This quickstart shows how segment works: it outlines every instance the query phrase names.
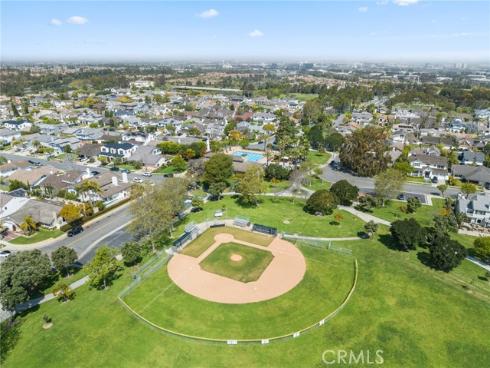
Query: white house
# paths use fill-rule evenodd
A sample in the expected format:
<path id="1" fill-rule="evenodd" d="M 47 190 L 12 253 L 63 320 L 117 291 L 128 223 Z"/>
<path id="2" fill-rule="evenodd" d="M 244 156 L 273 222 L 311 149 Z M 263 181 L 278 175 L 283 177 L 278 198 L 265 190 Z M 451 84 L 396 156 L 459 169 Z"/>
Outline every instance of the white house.
<path id="1" fill-rule="evenodd" d="M 15 121 L 17 120 L 8 120 L 3 122 L 3 124 L 4 128 L 5 128 L 17 131 L 29 131 L 32 125 L 31 123 L 25 120 Z"/>
<path id="2" fill-rule="evenodd" d="M 411 175 L 424 178 L 436 182 L 442 182 L 446 181 L 449 177 L 448 170 L 448 162 L 447 158 L 433 155 L 421 154 L 409 156 L 409 160 L 412 167 L 414 169 Z"/>
<path id="3" fill-rule="evenodd" d="M 15 131 L 8 129 L 0 129 L 0 142 L 4 144 L 9 144 L 13 142 L 11 141 L 17 140 L 21 138 L 21 135 L 19 131 Z"/>
<path id="4" fill-rule="evenodd" d="M 129 159 L 136 150 L 137 146 L 130 143 L 124 142 L 126 143 L 106 143 L 101 146 L 101 152 L 98 156 L 104 156 L 110 158 L 120 158 Z"/>
<path id="5" fill-rule="evenodd" d="M 465 196 L 460 195 L 456 204 L 456 211 L 459 213 L 463 213 L 469 218 L 469 222 L 473 224 L 477 224 L 486 227 L 490 227 L 490 195 L 481 193 L 480 193 L 469 196 L 468 198 L 463 197 Z"/>

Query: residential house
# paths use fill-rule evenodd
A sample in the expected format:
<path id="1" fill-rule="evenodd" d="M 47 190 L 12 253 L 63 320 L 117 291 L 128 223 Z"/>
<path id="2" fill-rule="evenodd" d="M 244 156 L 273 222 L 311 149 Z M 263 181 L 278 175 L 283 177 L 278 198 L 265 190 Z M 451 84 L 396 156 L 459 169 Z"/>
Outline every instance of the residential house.
<path id="1" fill-rule="evenodd" d="M 458 198 L 456 205 L 456 212 L 465 214 L 468 218 L 470 223 L 479 225 L 485 227 L 490 227 L 490 195 L 486 193 L 479 193 L 477 194 L 471 195 L 467 198 L 461 195 Z"/>
<path id="2" fill-rule="evenodd" d="M 482 166 L 484 162 L 485 158 L 485 156 L 482 152 L 464 151 L 463 152 L 460 157 L 460 160 L 462 164 L 467 165 L 473 165 Z"/>
<path id="3" fill-rule="evenodd" d="M 100 152 L 99 156 L 107 157 L 107 158 L 111 159 L 115 158 L 126 159 L 126 160 L 130 158 L 132 154 L 136 151 L 137 146 L 133 144 L 125 142 L 126 143 L 105 143 L 101 145 Z"/>
<path id="4" fill-rule="evenodd" d="M 131 185 L 128 181 L 128 177 L 126 173 L 119 175 L 110 172 L 106 172 L 98 176 L 88 179 L 97 183 L 100 191 L 96 192 L 91 191 L 79 194 L 79 199 L 84 202 L 90 201 L 93 202 L 102 201 L 106 206 L 114 204 L 122 200 L 129 198 Z"/>
<path id="5" fill-rule="evenodd" d="M 434 182 L 444 182 L 449 178 L 448 169 L 448 158 L 439 156 L 424 154 L 417 154 L 415 155 L 410 155 L 408 159 L 413 169 L 412 176 L 421 177 Z"/>
<path id="6" fill-rule="evenodd" d="M 8 177 L 9 181 L 17 180 L 31 187 L 36 187 L 40 185 L 44 181 L 48 175 L 52 175 L 58 170 L 51 166 L 41 166 L 41 167 L 21 169 L 17 170 Z"/>
<path id="7" fill-rule="evenodd" d="M 16 131 L 4 128 L 5 129 L 0 129 L 0 143 L 4 144 L 11 144 L 14 140 L 18 140 L 22 137 L 19 131 Z"/>
<path id="8" fill-rule="evenodd" d="M 451 169 L 452 175 L 456 178 L 483 186 L 487 189 L 490 189 L 490 169 L 484 166 L 455 165 L 452 165 Z"/>
<path id="9" fill-rule="evenodd" d="M 8 129 L 18 131 L 29 131 L 32 125 L 29 121 L 25 120 L 18 120 L 20 121 L 14 120 L 6 120 L 8 121 L 3 121 L 3 126 Z"/>
<path id="10" fill-rule="evenodd" d="M 161 151 L 157 148 L 153 146 L 148 145 L 146 146 L 139 146 L 131 157 L 130 161 L 140 162 L 144 165 L 146 169 L 151 170 L 155 170 L 163 165 L 167 164 L 167 158 L 161 155 Z"/>

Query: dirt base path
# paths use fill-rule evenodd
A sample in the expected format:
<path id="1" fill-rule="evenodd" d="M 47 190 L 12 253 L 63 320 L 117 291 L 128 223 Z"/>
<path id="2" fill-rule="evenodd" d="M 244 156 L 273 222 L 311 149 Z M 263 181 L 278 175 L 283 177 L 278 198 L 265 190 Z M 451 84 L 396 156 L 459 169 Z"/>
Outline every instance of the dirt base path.
<path id="1" fill-rule="evenodd" d="M 216 234 L 215 243 L 197 258 L 178 253 L 174 255 L 168 264 L 167 269 L 169 276 L 176 285 L 186 292 L 196 297 L 215 302 L 230 304 L 243 304 L 264 301 L 280 296 L 295 287 L 303 278 L 306 271 L 306 263 L 303 255 L 293 244 L 278 237 L 274 239 L 268 247 L 264 247 L 254 244 L 235 239 L 231 234 Z M 245 283 L 202 270 L 199 263 L 217 248 L 221 243 L 233 242 L 271 252 L 274 258 L 257 281 Z"/>

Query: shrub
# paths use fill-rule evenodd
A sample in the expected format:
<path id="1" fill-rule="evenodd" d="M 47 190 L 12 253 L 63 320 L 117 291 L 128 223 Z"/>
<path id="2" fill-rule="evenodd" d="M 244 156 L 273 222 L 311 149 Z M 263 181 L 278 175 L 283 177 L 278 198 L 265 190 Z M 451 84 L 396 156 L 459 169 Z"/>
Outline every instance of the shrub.
<path id="1" fill-rule="evenodd" d="M 121 252 L 124 262 L 125 265 L 130 266 L 135 264 L 141 261 L 141 247 L 136 243 L 132 242 L 128 242 L 122 247 Z"/>
<path id="2" fill-rule="evenodd" d="M 486 262 L 490 262 L 490 237 L 483 237 L 475 239 L 474 244 L 474 251 L 477 256 L 481 259 Z"/>

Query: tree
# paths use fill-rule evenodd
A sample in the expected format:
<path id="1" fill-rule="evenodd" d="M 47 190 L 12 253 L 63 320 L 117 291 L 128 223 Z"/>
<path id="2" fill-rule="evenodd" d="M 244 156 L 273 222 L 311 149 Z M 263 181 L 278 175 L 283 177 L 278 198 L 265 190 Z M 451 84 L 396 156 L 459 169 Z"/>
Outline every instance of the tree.
<path id="1" fill-rule="evenodd" d="M 412 213 L 416 212 L 417 209 L 421 207 L 421 203 L 420 200 L 416 197 L 410 197 L 407 201 L 407 211 L 408 213 Z"/>
<path id="2" fill-rule="evenodd" d="M 291 172 L 289 169 L 277 164 L 269 164 L 265 169 L 265 176 L 267 180 L 288 180 Z"/>
<path id="3" fill-rule="evenodd" d="M 73 264 L 77 261 L 78 257 L 76 252 L 74 249 L 62 246 L 51 253 L 51 259 L 56 269 L 62 274 L 69 272 Z"/>
<path id="4" fill-rule="evenodd" d="M 222 193 L 223 193 L 227 186 L 226 183 L 222 182 L 215 182 L 217 183 L 213 183 L 209 186 L 208 191 L 211 196 L 211 197 L 219 199 Z"/>
<path id="5" fill-rule="evenodd" d="M 38 250 L 24 251 L 13 254 L 5 259 L 0 268 L 0 302 L 2 306 L 9 310 L 13 310 L 17 304 L 21 303 L 38 293 L 45 287 L 52 276 L 51 263 L 47 255 Z"/>
<path id="6" fill-rule="evenodd" d="M 384 206 L 386 200 L 393 198 L 400 192 L 403 186 L 405 180 L 405 176 L 399 171 L 395 169 L 390 168 L 383 172 L 375 176 L 375 192 L 377 197 L 380 198 L 382 206 Z"/>
<path id="7" fill-rule="evenodd" d="M 411 218 L 409 219 L 399 220 L 392 223 L 390 229 L 391 234 L 397 244 L 398 248 L 402 250 L 407 251 L 411 249 L 415 249 L 417 245 L 422 243 L 425 238 L 425 232 L 424 230 L 415 219 Z"/>
<path id="8" fill-rule="evenodd" d="M 71 289 L 69 285 L 68 285 L 63 281 L 59 281 L 55 286 L 53 290 L 53 294 L 57 297 L 59 301 L 65 302 L 73 299 L 75 295 L 75 292 Z"/>
<path id="9" fill-rule="evenodd" d="M 29 185 L 18 180 L 14 179 L 10 179 L 9 182 L 9 191 L 13 191 L 20 188 L 25 190 L 29 190 Z"/>
<path id="10" fill-rule="evenodd" d="M 38 229 L 38 225 L 36 221 L 30 216 L 26 216 L 24 219 L 24 221 L 20 224 L 20 228 L 27 234 L 30 235 L 34 233 Z"/>
<path id="11" fill-rule="evenodd" d="M 325 189 L 321 189 L 313 193 L 308 199 L 305 206 L 305 211 L 313 214 L 330 215 L 337 206 L 338 204 L 338 200 L 334 194 Z"/>
<path id="12" fill-rule="evenodd" d="M 484 261 L 488 263 L 490 263 L 490 237 L 481 237 L 474 240 L 474 251 L 477 256 Z"/>
<path id="13" fill-rule="evenodd" d="M 442 196 L 444 196 L 444 194 L 448 188 L 448 185 L 444 184 L 441 184 L 437 186 L 437 188 L 441 193 Z"/>
<path id="14" fill-rule="evenodd" d="M 333 184 L 331 188 L 330 187 L 330 192 L 334 194 L 338 198 L 340 205 L 350 206 L 355 199 L 357 199 L 358 194 L 359 190 L 356 186 L 352 185 L 346 180 L 340 180 Z"/>
<path id="15" fill-rule="evenodd" d="M 81 195 L 85 202 L 86 201 L 88 200 L 91 206 L 93 207 L 93 196 L 100 193 L 100 187 L 98 183 L 96 181 L 92 180 L 85 180 L 79 184 L 76 188 L 77 192 Z M 84 215 L 86 216 L 87 214 L 84 207 Z"/>
<path id="16" fill-rule="evenodd" d="M 141 247 L 138 243 L 132 242 L 128 242 L 121 248 L 121 252 L 125 265 L 130 266 L 135 264 L 141 261 Z"/>
<path id="17" fill-rule="evenodd" d="M 171 167 L 172 165 L 176 171 L 179 172 L 185 171 L 187 167 L 187 163 L 186 162 L 181 155 L 178 155 L 174 156 L 170 163 Z"/>
<path id="18" fill-rule="evenodd" d="M 231 157 L 222 153 L 218 153 L 214 155 L 206 162 L 204 172 L 204 181 L 209 185 L 220 182 L 227 184 L 227 180 L 232 176 L 233 172 L 233 162 Z"/>
<path id="19" fill-rule="evenodd" d="M 134 219 L 129 228 L 129 229 L 136 238 L 143 238 L 150 241 L 155 252 L 155 242 L 160 236 L 171 234 L 176 217 L 184 208 L 184 198 L 187 191 L 187 181 L 181 178 L 168 178 L 168 179 L 148 189 L 144 195 L 136 199 L 131 206 L 131 210 Z"/>
<path id="20" fill-rule="evenodd" d="M 386 153 L 388 149 L 386 142 L 389 134 L 382 128 L 368 126 L 368 127 L 356 130 L 351 136 L 347 137 L 340 150 L 339 157 L 343 166 L 350 169 L 361 176 L 373 176 L 383 171 L 388 167 L 389 157 Z"/>
<path id="21" fill-rule="evenodd" d="M 466 249 L 458 242 L 451 239 L 447 233 L 436 231 L 431 238 L 429 243 L 430 263 L 433 268 L 447 272 L 458 266 L 467 255 Z"/>
<path id="22" fill-rule="evenodd" d="M 472 183 L 463 183 L 461 186 L 461 190 L 466 196 L 476 193 L 477 189 L 476 185 Z"/>
<path id="23" fill-rule="evenodd" d="M 72 203 L 68 203 L 64 205 L 60 211 L 59 215 L 68 223 L 70 223 L 80 218 L 81 214 L 79 206 L 76 205 Z"/>
<path id="24" fill-rule="evenodd" d="M 257 165 L 249 165 L 246 170 L 244 174 L 240 179 L 236 191 L 241 194 L 240 200 L 243 204 L 250 205 L 256 205 L 258 201 L 257 194 L 264 193 L 264 171 L 262 167 Z"/>
<path id="25" fill-rule="evenodd" d="M 364 225 L 364 228 L 370 239 L 377 231 L 378 229 L 378 224 L 371 220 Z"/>
<path id="26" fill-rule="evenodd" d="M 95 256 L 92 261 L 87 264 L 86 267 L 90 280 L 89 282 L 91 287 L 99 288 L 106 288 L 111 282 L 115 277 L 119 267 L 118 263 L 113 254 L 113 252 L 108 246 L 104 246 L 97 249 Z"/>
<path id="27" fill-rule="evenodd" d="M 344 142 L 344 138 L 340 133 L 336 132 L 329 134 L 325 139 L 325 148 L 329 151 L 338 151 Z"/>

